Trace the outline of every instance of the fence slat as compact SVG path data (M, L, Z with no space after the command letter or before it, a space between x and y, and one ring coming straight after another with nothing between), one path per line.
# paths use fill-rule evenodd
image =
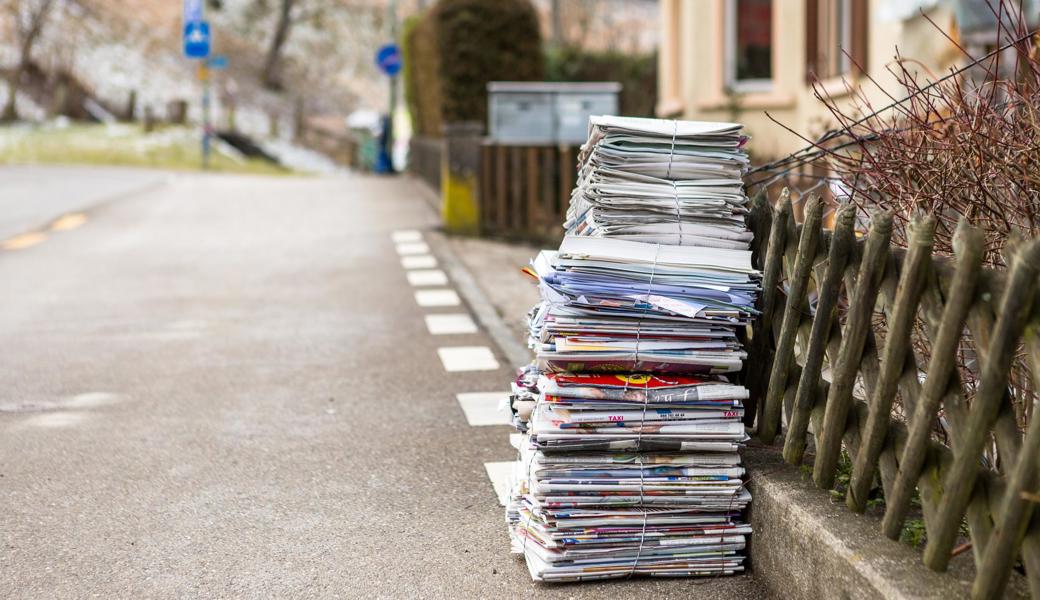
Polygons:
M1023 497L1024 492L1035 494L1038 480L1037 465L1040 454L1040 420L1035 419L1030 422L1016 463L1010 474L1007 487L1002 497L992 535L986 547L972 591L974 598L995 598L1003 595L1013 561L1021 546L1026 527L1032 515L1036 499ZM1040 355L1038 351L1037 331L1034 326L1027 331L1027 346L1029 350L1031 371L1034 381L1040 381Z
M546 240L552 239L558 236L561 231L560 226L563 220L556 210L557 203L555 189L555 184L557 164L554 148L542 148L540 152L541 166L541 197L539 203L543 216L543 220L539 227L540 236Z
M806 291L821 232L822 203L818 197L814 196L809 199L805 209L805 218L797 248L792 272L789 278L789 290L776 352L770 373L763 412L763 418L760 422L758 434L763 443L772 444L780 426L782 401L787 384L787 375L792 360L797 331L803 316L802 311Z
M829 490L833 487L843 434L851 405L853 388L868 332L871 325L871 319L885 265L892 228L892 213L883 211L874 216L861 261L857 284L851 301L838 359L833 370L833 377L826 403L820 441L814 465L813 477L818 487Z
M765 358L769 346L769 341L772 336L772 320L778 293L777 289L780 276L787 230L785 225L790 217L792 209L789 193L785 191L781 197L780 205L773 218L763 268L762 299L762 308L761 315L754 329L754 336L752 340L752 351L755 356ZM765 360L756 361L754 370L749 373L749 385L752 397L761 398L765 374L769 371ZM758 404L757 415L761 415L763 402Z
M1032 519L1022 544L1022 558L1032 598L1040 598L1040 511L1034 510Z
M1006 380L1013 358L1016 343L1032 304L1040 264L1040 240L1034 240L1018 253L998 311L998 317L982 372L979 388L973 400L961 441L957 448L954 464L944 480L944 492L934 533L929 539L924 555L925 564L934 570L945 571L950 559L950 551L955 540L964 512L977 477L981 450L999 410L1007 384Z
M816 317L813 322L805 357L783 450L784 459L791 464L800 464L803 457L810 414L817 399L816 394L832 325L843 273L854 241L853 229L857 208L851 204L840 208L828 252L827 267L822 283L817 284L818 299Z
M540 215L538 203L540 174L538 158L538 149L535 147L528 147L525 149L526 159L526 226L525 228L529 235L536 234L539 228Z
M508 205L507 164L507 147L499 145L495 147L495 204L496 228L498 235L508 230L508 214L507 209Z
M558 170L560 174L559 181L559 187L558 202L556 210L556 214L561 215L565 214L569 204L570 195L574 184L576 175L575 160L572 147L568 146L560 146L559 153Z
M480 229L482 233L488 233L490 230L489 224L493 221L492 182L493 165L492 158L492 147L484 143L480 148L479 191L478 197Z
M897 290L894 296L892 314L889 321L878 384L871 397L870 414L865 429L863 442L855 457L852 475L846 497L846 503L854 512L864 512L867 497L874 476L875 466L888 430L891 417L891 410L900 376L909 371L916 377L917 366L914 360L907 361L911 333L934 240L935 218L924 218L914 223L911 233L910 250L904 263Z

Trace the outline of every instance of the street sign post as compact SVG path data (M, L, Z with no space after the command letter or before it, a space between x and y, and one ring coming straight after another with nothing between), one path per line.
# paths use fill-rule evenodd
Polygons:
M400 50L397 44L389 43L380 47L376 54L376 63L382 72L391 77L395 77L400 71L402 67L402 59Z
M211 40L209 23L205 21L193 21L191 22L186 22L184 26L183 37L184 53L187 58L192 59L204 59L208 57L210 53Z
M393 148L393 117L396 104L397 88L397 76L400 72L402 67L402 56L399 46L394 43L388 43L381 46L376 52L375 61L377 67L390 79L390 103L383 136L381 151L377 161L376 172L391 173L394 171L392 156Z
M210 58L207 62L209 68L213 70L222 70L227 68L229 64L228 56L224 55L215 55Z
M203 20L204 0L184 0L183 24L195 22L199 22Z
M210 110L211 98L209 77L211 44L211 36L209 23L204 20L204 5L203 0L184 0L183 45L183 51L185 56L190 59L198 60L198 77L202 85L203 132L202 141L202 169L207 169L209 165L212 129L211 125ZM226 65L226 58L221 57L224 61Z

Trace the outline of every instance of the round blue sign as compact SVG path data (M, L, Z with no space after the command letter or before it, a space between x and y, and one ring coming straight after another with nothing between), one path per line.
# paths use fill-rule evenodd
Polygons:
M396 44L390 43L380 47L376 54L376 64L385 74L392 77L397 75L400 71L402 67L402 59L399 47Z

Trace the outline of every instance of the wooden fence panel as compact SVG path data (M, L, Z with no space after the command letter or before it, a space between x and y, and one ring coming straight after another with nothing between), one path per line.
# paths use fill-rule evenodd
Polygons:
M852 510L863 511L877 475L886 504L882 530L889 538L898 538L906 520L912 495L918 491L928 540L922 560L933 569L946 570L963 523L967 524L978 575L973 588L973 598L1000 598L1019 558L1034 597L1040 597L1040 510L1040 423L1031 420L1032 406L1014 406L1008 393L1011 362L1019 352L1026 357L1032 381L1040 383L1040 240L1012 242L1008 251L1010 271L982 267L982 235L963 221L957 229L954 258L931 256L935 219L916 220L908 249L890 248L891 214L875 215L863 241L853 237L854 207L839 209L833 233L821 230L814 203L805 205L805 224L795 227L787 194L775 209L752 203L751 225L756 233L754 260L763 272L762 314L754 325L750 363L765 371L749 368L745 380L754 397L764 399L756 412L758 435L769 444L784 425L784 460L800 464L810 430L817 441L813 477L818 486L831 489L842 448L854 459L845 500ZM967 389L957 365L962 352L977 366L978 383ZM939 415L945 416L949 438L933 437ZM906 418L892 413L899 401ZM923 350L928 356L927 365L918 359ZM994 454L999 461L985 461L985 454ZM805 301L815 291L815 306Z
M575 149L570 146L515 146L487 143L482 145L480 183L481 231L487 235L544 243L557 241L564 235L561 226L569 206L570 194L576 178Z

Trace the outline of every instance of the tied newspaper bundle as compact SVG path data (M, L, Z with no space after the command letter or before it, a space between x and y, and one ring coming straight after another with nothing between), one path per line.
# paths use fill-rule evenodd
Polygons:
M747 155L742 149L747 140L737 124L673 121L603 116L590 119L590 136L579 156L581 166L564 227L569 235L607 236L636 241L747 250L752 237L745 225L747 199L743 191L742 175L748 165Z
M538 278L543 301L533 309L530 320L530 338L539 368L547 370L586 371L611 370L681 373L722 373L739 371L746 356L737 339L736 328L749 322L755 313L755 293L759 288L749 251L651 244L608 238L566 236L558 251L542 251L533 262L528 272Z
M536 356L513 383L513 423L522 434L507 513L513 551L523 555L535 581L574 581L634 576L696 576L732 574L742 571L748 526L740 518L751 497L744 487L739 449L747 438L742 421L747 389L728 380L724 374L739 371L746 357L737 332L753 318L761 278L751 265L740 176L747 164L740 126L595 116L581 154L580 181L572 196L566 236L558 251L542 251L527 271L538 280L542 301L529 313L529 342Z

